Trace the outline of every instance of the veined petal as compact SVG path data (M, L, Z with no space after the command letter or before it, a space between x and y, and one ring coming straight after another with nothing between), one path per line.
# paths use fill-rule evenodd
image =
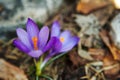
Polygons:
M27 54L30 56L34 58L38 58L44 53L40 50L35 50L31 51Z
M28 34L32 40L32 37L38 37L39 31L38 27L34 21L31 19L29 17L26 25L26 27Z
M54 36L58 37L60 33L60 24L56 21L55 21L52 26L51 35L51 37L55 37Z
M55 40L54 48L53 46L53 52L57 53L61 50L62 46L62 44L58 38Z
M47 42L49 37L49 28L46 26L42 28L39 34L39 47L42 51Z
M27 48L32 49L31 43L30 43L27 32L20 28L19 27L16 31L19 38L24 45L26 45L26 47L29 47Z
M55 42L57 38L58 37L52 37L47 44L43 50L43 52L44 52L52 48L55 43Z
M69 41L71 36L70 31L69 31L65 30L67 31L62 32L59 38L61 39L59 40L63 43L61 44L64 45Z
M62 47L62 44L58 38L55 40L54 47L53 45L52 49L48 55L49 56L51 57L58 54L60 51Z
M15 39L13 42L14 45L20 50L26 53L27 53L31 50L30 49L26 47L27 46L23 44L19 39Z
M70 50L78 43L79 39L78 37L71 37L71 38L63 47L62 45L62 50L61 48L60 52L66 52Z

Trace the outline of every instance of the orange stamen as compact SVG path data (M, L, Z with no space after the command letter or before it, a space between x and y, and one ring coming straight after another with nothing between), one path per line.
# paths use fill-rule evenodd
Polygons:
M38 43L38 38L36 36L32 38L34 49L34 50L38 50L37 41Z
M63 42L65 41L64 37L60 37L60 41Z

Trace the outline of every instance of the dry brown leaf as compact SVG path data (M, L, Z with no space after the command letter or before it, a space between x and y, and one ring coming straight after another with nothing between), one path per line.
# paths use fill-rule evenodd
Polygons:
M105 44L107 45L105 46L112 46L110 44L110 40L108 34L106 30L101 30L100 35L100 36Z
M72 62L74 66L79 66L81 64L85 64L86 63L85 59L81 58L74 49L72 52L71 50L71 53L69 55L70 59Z
M112 55L115 60L119 60L120 62L120 50L118 49L117 48L110 39L109 34L108 35L107 31L103 30L101 30L100 35L103 41L109 49L112 54Z
M109 18L110 18L114 11L114 7L112 5L108 5L110 6L107 6L104 8L98 10L92 13L97 17L97 18L101 26L103 26L107 23Z
M107 69L104 70L104 72L106 75L110 76L110 75L115 75L118 74L119 71L120 70L120 66L119 63L116 60L114 60L114 58L111 55L106 55L103 60L103 69L104 67L111 67L111 68ZM113 67L113 68L112 68Z
M90 54L94 59L99 60L103 60L103 59L105 55L105 50L101 49L94 49L90 48L89 51Z
M25 74L24 74L23 70L22 70L15 66L9 63L2 59L0 59L0 80L2 79L3 80L28 80Z
M103 0L80 0L78 3L76 8L77 12L81 12L85 14L87 14L94 10L96 10L100 8L102 8L108 5L109 3Z

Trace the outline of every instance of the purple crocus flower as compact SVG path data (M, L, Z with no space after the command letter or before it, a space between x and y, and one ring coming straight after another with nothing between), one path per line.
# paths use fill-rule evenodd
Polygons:
M70 50L78 43L79 39L77 36L72 36L70 32L71 31L66 30L62 32L60 32L60 24L56 21L55 21L52 26L51 35L51 39L53 37L57 37L58 39L56 41L55 45L54 45L52 53L55 52L59 53L64 52L66 52Z
M72 36L70 32L71 31L66 30L62 32L60 32L60 24L56 21L55 21L52 26L51 34L51 38L56 37L53 39L55 39L54 43L52 44L54 44L51 48L49 53L45 59L41 66L41 68L44 67L44 66L46 63L52 56L57 55L63 52L68 52L70 50L78 43L79 39L77 36Z
M30 56L35 58L39 58L44 52L50 48L50 46L54 40L53 37L49 42L49 44L47 44L48 39L49 35L49 28L46 26L45 26L39 31L38 27L34 21L29 18L28 19L26 26L26 30L28 31L22 30L24 29L19 28L16 30L18 38L19 39L15 39L13 42L16 47L20 50L24 52Z

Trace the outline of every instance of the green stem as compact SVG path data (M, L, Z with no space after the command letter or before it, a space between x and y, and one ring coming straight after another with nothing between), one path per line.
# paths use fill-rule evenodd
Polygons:
M35 66L36 64L36 75L39 76L42 74L42 71L40 66L43 61L43 56L41 56L41 58L37 61L36 62Z
M41 71L40 67L41 63L39 62L37 62L36 67L36 75L39 76L41 75Z

